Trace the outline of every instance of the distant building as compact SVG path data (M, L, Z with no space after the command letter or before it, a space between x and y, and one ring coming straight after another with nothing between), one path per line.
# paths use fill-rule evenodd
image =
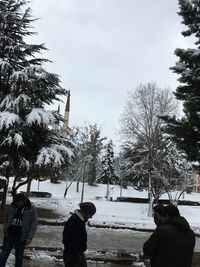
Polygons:
M65 109L64 116L64 120L62 125L61 126L57 125L55 129L57 131L64 137L68 137L71 131L72 131L70 127L69 128L69 123L70 107L70 98L71 96L70 91L69 89L68 93ZM58 112L60 115L60 104L58 108Z
M69 89L68 94L65 109L64 116L64 120L62 124L63 125L57 125L55 126L55 130L59 133L60 133L61 136L65 138L68 137L72 130L69 126L69 122L70 108L70 98L71 94ZM65 170L63 170L57 173L54 173L54 175L50 177L50 181L53 183L59 183L60 177L61 177L61 173L65 173ZM60 105L59 106L57 111L59 115L60 113Z

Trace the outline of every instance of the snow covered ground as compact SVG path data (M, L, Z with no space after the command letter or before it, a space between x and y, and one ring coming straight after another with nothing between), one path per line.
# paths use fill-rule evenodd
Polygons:
M148 217L148 204L127 203L111 201L106 201L105 197L106 193L106 185L100 184L96 186L90 186L85 183L84 197L84 201L91 201L97 206L97 212L91 221L91 223L96 224L121 225L121 226L141 228L155 228L155 226L152 217ZM64 181L59 184L52 184L49 180L38 183L37 181L33 181L31 189L33 191L41 191L50 192L53 196L50 198L31 198L37 207L49 208L54 210L62 216L58 219L64 221L69 216L69 213L74 211L74 209L78 208L78 204L80 203L81 197L82 184L81 183L79 193L76 192L76 183L73 183L69 189L66 198L63 197L66 185ZM179 206L181 214L188 220L195 232L200 232L200 206ZM131 197L147 197L147 192L141 192L134 190L131 186L127 189L123 189L122 196ZM110 195L115 201L120 195L120 186L110 186ZM185 194L184 199L196 201L200 201L200 193L194 193L189 194ZM20 188L21 191L26 190L26 185ZM163 196L163 198L167 198L167 196Z

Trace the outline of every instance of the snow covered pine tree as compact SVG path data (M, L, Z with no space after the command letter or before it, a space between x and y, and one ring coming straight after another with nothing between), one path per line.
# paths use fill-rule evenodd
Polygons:
M111 139L106 145L105 148L105 153L102 160L102 165L101 167L102 169L99 180L100 180L105 184L107 184L107 191L106 196L107 202L109 199L109 186L110 184L114 184L119 178L115 173L114 166L114 158L113 143Z
M185 153L188 160L196 167L198 172L200 172L200 26L199 28L200 20L200 0L179 0L180 11L179 14L183 19L182 23L186 25L187 29L181 33L184 37L193 36L197 39L195 43L196 48L188 49L183 49L177 48L174 53L179 57L179 61L171 69L181 77L178 80L181 84L176 88L175 95L177 99L182 101L184 114L181 119L170 116L163 117L166 123L164 130L166 133L170 134L172 139L176 143L178 148Z
M89 185L95 185L95 184L97 177L98 167L99 157L101 152L103 148L103 142L106 138L105 137L101 137L101 131L99 127L98 129L97 123L93 125L85 126L82 132L82 143L83 147L84 147L82 152L86 153L87 157L85 158L87 166L87 180ZM89 162L86 158L90 158Z
M58 135L54 129L55 124L59 124L59 121L63 119L57 112L45 110L45 106L52 104L53 100L58 100L60 96L65 95L68 93L65 89L61 88L59 79L57 75L46 71L41 65L49 60L36 57L36 54L46 49L44 45L31 44L25 43L25 38L35 33L30 31L31 24L34 20L31 16L30 8L26 8L27 0L1 0L0 3L0 174L8 179L10 176L14 176L13 190L15 191L20 185L16 186L16 181L22 177L28 177L23 183L28 182L29 178L37 177L59 168L67 163L72 154L69 140Z

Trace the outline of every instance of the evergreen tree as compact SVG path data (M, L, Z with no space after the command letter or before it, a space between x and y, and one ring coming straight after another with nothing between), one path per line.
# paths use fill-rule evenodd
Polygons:
M170 201L174 201L171 192L177 190L182 193L187 190L188 182L191 186L192 169L190 165L184 160L184 156L178 151L174 143L173 144L169 138L163 138L162 142L162 146L159 150L155 151L153 159L152 158L150 166L149 164L149 159L148 150L142 142L134 143L127 142L123 147L124 160L121 167L123 171L122 172L122 176L126 179L132 182L133 186L136 190L149 190L149 175L151 175L151 188L155 201L156 202L160 197L163 193L167 193L169 197ZM175 196L179 198L181 194Z
M98 128L96 124L92 125L89 125L89 127L86 127L85 132L86 136L85 149L87 155L90 159L87 163L87 174L88 184L90 185L94 185L96 181L97 177L98 170L99 166L100 159L100 155L103 148L103 142L106 138L105 137L101 137L101 132Z
M162 117L166 123L164 130L165 132L170 134L172 139L177 145L178 148L186 154L186 158L194 164L200 173L200 26L200 0L179 0L180 11L178 14L183 18L182 22L187 28L181 33L185 37L196 37L195 48L189 49L176 48L175 53L179 59L175 66L171 68L174 72L181 76L179 78L180 85L176 88L175 95L178 100L182 101L183 105L183 111L184 115L180 118L169 116Z
M2 0L0 3L0 174L5 176L8 180L11 175L15 177L13 190L17 190L16 181L22 177L27 177L26 183L29 178L34 178L58 168L66 164L71 154L70 144L68 140L59 136L53 129L55 129L54 125L59 123L62 118L57 112L46 110L45 106L52 104L54 100L59 100L59 96L66 95L67 91L61 87L58 75L46 71L42 65L49 60L37 57L37 54L46 49L44 45L33 44L29 44L25 41L26 37L35 33L31 31L31 24L34 20L31 16L30 8L26 8L27 0Z
M101 152L104 146L103 141L107 138L101 136L101 131L96 124L92 125L90 124L82 127L77 127L73 129L72 134L72 140L75 145L74 154L72 165L70 168L73 172L73 176L79 184L79 182L83 177L87 180L88 184L93 185L96 181L99 170L100 164L100 158Z
M114 167L117 178L118 176L117 184L121 185L120 186L120 196L122 196L122 188L127 189L127 187L130 181L127 179L126 179L127 177L123 175L124 173L124 165L123 167L124 160L124 156L121 150L114 159Z
M101 169L102 169L100 176L100 181L105 184L107 184L109 180L109 184L115 184L117 181L117 175L115 174L114 163L114 158L113 143L111 139L106 145L105 148L105 153L104 153L101 165Z
M121 162L121 166L120 167L121 171L121 175L125 181L131 183L136 190L144 190L148 189L148 172L149 174L148 167L148 150L144 148L144 144L138 143L126 142L122 147L122 152L121 152L123 159Z
M116 182L118 178L115 173L114 166L114 157L113 144L111 139L105 147L105 153L103 157L102 164L102 170L100 175L100 179L99 180L103 182L101 183L107 184L107 192L106 197L108 201L109 195L109 185L112 184L116 183Z

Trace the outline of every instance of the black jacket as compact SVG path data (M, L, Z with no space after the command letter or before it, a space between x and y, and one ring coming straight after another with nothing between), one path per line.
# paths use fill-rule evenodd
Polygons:
M184 217L178 216L179 217L172 218L162 225L157 227L156 229L150 237L144 244L143 249L144 254L150 258L151 263L151 267L192 267L192 259L195 243L195 236L188 223Z
M87 235L85 226L85 222L80 219L77 214L74 213L68 220L65 224L63 234L63 242L65 249L65 253L70 254L79 254L84 252L87 248Z

